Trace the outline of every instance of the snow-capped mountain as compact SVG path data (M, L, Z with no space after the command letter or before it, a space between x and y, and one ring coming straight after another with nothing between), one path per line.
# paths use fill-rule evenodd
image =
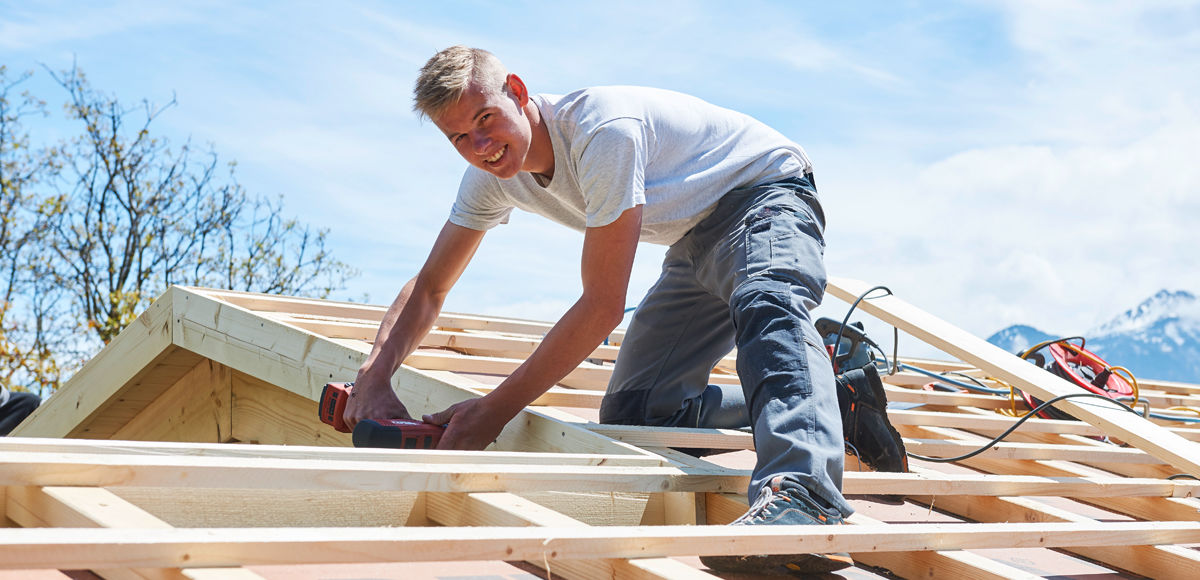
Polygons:
M1106 360L1109 364L1126 367L1140 378L1200 383L1200 299L1190 292L1162 290L1135 307L1083 334L1086 339L1087 348ZM988 341L1011 352L1017 352L1041 341L1066 335L1052 335L1027 325L1013 325L992 335Z
M1031 326L1025 325L1013 325L994 334L986 340L991 343L1000 347L1009 352L1018 353L1034 345L1047 340L1058 338L1058 336L1051 335Z

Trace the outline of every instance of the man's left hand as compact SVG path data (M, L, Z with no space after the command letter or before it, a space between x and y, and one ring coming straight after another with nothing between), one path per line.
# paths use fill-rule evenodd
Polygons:
M440 412L424 415L423 420L427 423L446 426L446 431L442 436L437 449L444 450L482 450L494 442L512 416L493 410L487 397L459 402Z

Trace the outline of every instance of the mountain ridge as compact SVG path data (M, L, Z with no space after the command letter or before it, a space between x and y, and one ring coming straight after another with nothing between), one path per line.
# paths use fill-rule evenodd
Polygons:
M1110 364L1127 368L1137 377L1159 380L1200 383L1200 300L1193 293L1183 290L1174 291L1163 289L1135 306L1105 322L1100 323L1084 334L1087 349L1104 359ZM1068 335L1056 335L1027 324L1015 324L994 333L986 340L1014 354L1040 342Z

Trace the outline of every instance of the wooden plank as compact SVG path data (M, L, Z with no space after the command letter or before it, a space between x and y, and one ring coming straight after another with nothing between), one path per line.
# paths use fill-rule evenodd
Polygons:
M171 345L161 356L156 359L122 390L119 395L114 395L105 406L99 409L75 428L69 437L102 438L111 438L115 433L156 400L201 360L199 356ZM82 388L94 388L90 384Z
M423 507L418 507L418 492L404 491L284 490L274 489L208 489L183 487L159 488L115 487L109 491L153 514L172 526L183 528L210 527L350 527L424 525L425 516Z
M894 426L906 425L948 427L988 433L998 433L1010 428L1017 419L992 413L986 414L953 413L930 411L890 409L888 413L889 419ZM1106 434L1102 429L1081 421L1055 420L1032 418L1023 423L1015 434L1038 433L1067 434L1089 436L1102 436ZM1181 428L1164 428L1155 426L1155 428L1165 430L1177 438L1196 440L1200 440L1200 431ZM1192 441L1185 440L1189 445Z
M983 394L933 391L926 391L912 388L898 387L885 382L885 390L889 403L918 403L923 405L952 407L963 406L972 406L984 409L1009 409L1011 405L1007 397ZM1018 402L1018 411L1022 403Z
M22 514L22 526L45 526L87 528L115 528L170 529L171 525L106 490L97 488L31 487L16 487L11 489L9 498L16 505L14 511ZM107 568L98 571L100 576L110 580L129 579L170 580L189 577L199 580L210 578L262 579L258 575L242 568L223 568L207 569L199 574L188 574L177 568Z
M587 427L594 432L642 447L702 448L740 450L754 450L754 443L751 433L738 430L676 428L591 424ZM999 443L993 445L980 455L997 459L1065 459L1098 463L1120 463L1154 465L1162 465L1162 461L1139 450L1113 446L1097 447L1085 447L1078 445L1014 443ZM959 441L905 439L907 450L912 453L936 457L957 456L977 449L979 444ZM913 415L901 415L911 420Z
M348 447L352 445L351 433L340 433L318 419L316 401L234 370L232 374L232 435L235 440L247 443L279 445L299 445Z
M419 350L405 359L405 364L423 370L436 370L498 375L507 376L516 370L524 361L520 359L485 356L464 355L447 351ZM573 388L600 391L606 390L613 367L583 362L558 383ZM741 384L736 376L721 374L710 374L711 384L723 384L736 385Z
M90 485L99 486L240 488L255 489L317 489L435 491L589 491L601 492L732 491L745 489L749 476L744 472L690 474L672 467L645 467L566 465L540 465L531 463L479 464L470 461L474 454L460 452L464 463L401 463L229 457L72 454L25 452L7 452L0 456L0 485Z
M531 402L530 406L545 406L599 409L604 393L599 391L568 388L556 386L551 388ZM492 392L496 387L491 385L480 384L471 388L483 394Z
M326 382L354 377L370 349L360 342L354 347L267 319L234 305L218 301L198 293L176 288L176 323L174 327L174 340L177 344L256 379L285 389L312 401L318 400L321 389ZM610 453L637 453L623 445L527 410L507 425L494 447L499 450L563 451L560 447L546 447L547 439L524 437L527 432L556 431L573 431L571 441L576 444L587 443L587 447L571 450ZM411 413L417 415L441 410L457 402L480 395L403 365L392 378L392 385Z
M12 436L88 436L80 428L100 411L115 405L121 395L136 387L139 379L144 379L157 362L170 354L173 290L168 290L125 329L100 353L87 362L55 395L47 400L12 432Z
M920 388L935 379L922 374L908 371L903 371L894 375L885 375L883 379L888 396L889 402L921 403L928 405L953 406L970 406L982 409L1014 409L1022 413L1029 409L1018 396L1014 405L1007 394L998 395L964 392L926 391ZM1139 400L1147 402L1154 408L1160 410L1175 406L1200 407L1200 396L1192 395L1174 395L1152 390L1142 387L1139 391ZM984 384L991 388L1007 389L1007 387L991 380L981 379ZM961 377L950 376L949 378L962 382L966 380Z
M541 526L586 527L587 524L518 496L506 493L474 493L470 494L427 494L427 512L430 519L444 526ZM623 559L561 560L549 567L546 560L526 560L530 564L566 578L599 579L626 578L637 579L688 578L711 578L715 577L668 557L634 561Z
M579 453L485 452L352 448L337 448L295 445L237 444L217 444L29 438L0 437L0 452L25 452L126 455L232 457L270 459L288 459L394 463L444 463L574 465L614 465L660 467L666 462L649 455L610 455Z
M701 448L735 450L754 450L753 436L748 432L730 429L708 429L673 427L653 427L626 425L588 424L587 428L595 433L641 447Z
M339 317L367 320L378 324L387 310L386 306L341 302L322 299L269 295L256 293L190 287L186 289L250 310ZM442 313L435 322L436 326L457 329L469 329L543 336L553 327L550 323L505 317L452 313ZM615 330L610 336L610 342L620 342L624 332Z
M1063 394L1079 392L1078 387L942 320L911 306L892 294L874 299L863 300L860 304L861 309L947 353L980 368L990 375L1021 388L1043 400L1047 400ZM1101 405L1089 405L1067 400L1055 405L1073 416L1096 426L1111 436L1117 437L1188 473L1200 475L1200 447L1172 432L1130 413ZM844 300L852 301L869 289L864 282L846 279L831 279L828 285L829 292Z
M1069 552L1115 568L1152 578L1165 578L1169 577L1190 578L1200 577L1200 552L1180 546L1134 546L1115 545L1102 547L1070 547ZM938 497L936 503L937 508L977 521L986 522L1069 522L1085 524L1098 524L1096 520L1028 498L1004 497L969 498L961 497Z
M904 578L921 578L941 576L977 580L995 580L1003 578L1015 578L1026 580L1039 577L973 553L959 550L936 551L864 552L853 553L852 557L859 563L884 568ZM740 516L749 508L745 497L729 494L705 494L710 523L728 523ZM847 520L850 525L868 525L883 526L884 523L856 512Z
M1185 520L1200 521L1200 503L1192 496L1167 498L1105 497L1088 497L1068 495L1063 496L1123 515L1149 520ZM997 460L984 457L977 457L961 461L956 464L986 472L1054 477L1095 477L1097 470L1073 462L1057 460ZM925 430L954 437L954 431L937 428L925 428ZM926 472L918 464L911 468L916 472ZM969 435L960 433L960 437Z
M231 370L210 360L201 360L197 365L139 413L112 434L113 439L157 441L164 440L218 443L229 440L232 432L232 421L231 414L232 398Z
M526 358L541 344L541 335L512 336L489 333L443 330L434 328L421 339L421 346L428 348L446 348L462 353L497 357ZM358 340L370 343L375 339L378 329L378 321L370 321L299 315L284 313L262 313L270 318L326 337ZM601 344L586 358L614 361L620 348Z
M740 470L609 466L563 466L524 464L387 464L372 462L221 457L148 457L144 455L112 455L11 452L0 455L0 485L85 485L98 486L247 488L252 489L342 489L414 491L520 491L741 492L748 483L748 472ZM852 472L844 474L845 494L943 495L1012 495L1081 497L1193 497L1200 493L1200 481L1091 477L1061 478L1022 476Z
M1011 579L1030 580L1039 579L1043 577L985 557L968 551L960 550L943 550L939 551L867 552L859 552L851 554L856 562L870 566L883 568L903 578L945 577L966 580L990 580ZM853 525L883 526L885 523L856 512L846 521Z
M403 561L500 560L559 560L609 558L658 558L683 555L714 555L851 552L1175 544L1200 543L1200 522L1105 522L1097 524L1057 523L1015 524L934 524L838 526L747 526L734 529L724 526L549 527L526 528L215 528L154 530L84 529L0 529L0 566L9 569L56 567L82 569L114 567L215 566Z
M1080 445L1027 443L1002 443L991 445L981 456L997 459L1033 460L1038 459L1057 459L1095 463L1119 463L1161 465L1162 461L1136 449L1113 446L1099 447L1087 447ZM932 457L952 457L962 455L977 449L980 444L972 442L906 438L904 442L908 452Z

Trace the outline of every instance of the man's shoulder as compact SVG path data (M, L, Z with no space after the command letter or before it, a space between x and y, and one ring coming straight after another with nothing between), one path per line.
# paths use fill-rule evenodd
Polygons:
M651 87L627 85L604 85L584 88L562 95L539 95L548 106L560 115L581 115L600 112L634 115L667 105L685 105L690 106L709 105L702 100L691 95L671 90Z
M616 122L630 119L636 123L623 129L675 132L689 132L711 120L724 117L731 113L693 96L665 89L624 85L590 87L562 95L540 95L542 111L548 120L552 133L569 148L574 144L590 143L590 138L603 128L629 124Z

